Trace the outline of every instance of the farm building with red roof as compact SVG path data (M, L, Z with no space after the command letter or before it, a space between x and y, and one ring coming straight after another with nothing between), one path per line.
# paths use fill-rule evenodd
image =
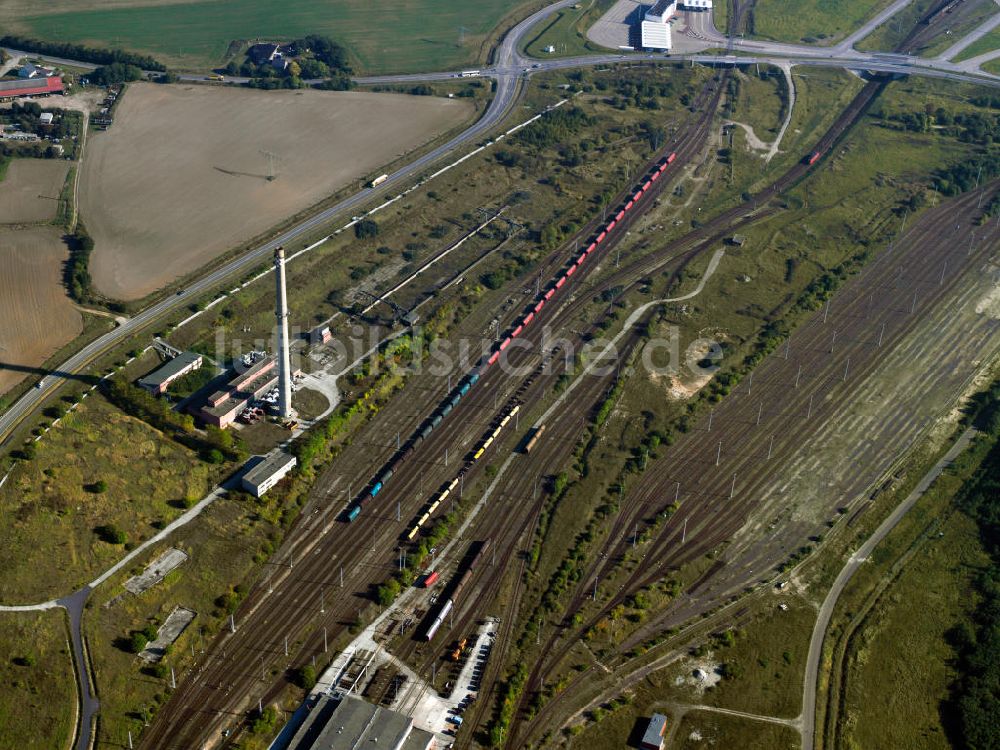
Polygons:
M60 94L64 92L64 87L61 77L53 76L42 79L22 79L6 81L0 81L0 101L7 101L20 97L29 97L48 96L54 94Z

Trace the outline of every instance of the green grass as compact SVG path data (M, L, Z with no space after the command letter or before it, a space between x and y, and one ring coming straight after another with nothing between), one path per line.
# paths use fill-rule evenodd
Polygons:
M841 718L846 746L867 747L950 747L941 719L941 703L949 697L949 688L956 675L952 664L955 654L946 637L950 628L967 619L975 599L970 580L989 560L980 543L975 522L961 514L954 514L939 527L942 535L928 540L876 604L851 642L845 704Z
M757 75L754 68L749 68L745 75L739 75L739 95L736 102L735 110L728 118L751 126L759 139L768 143L773 141L781 127L786 106L784 102L785 88L784 77L778 69L765 66L760 70L769 74L763 79Z
M997 12L997 7L993 0L974 0L973 4L965 9L964 13L959 17L957 22L952 20L952 15L947 15L940 21L936 23L936 36L920 49L919 54L924 57L933 57L942 53L958 41L978 28Z
M969 46L952 60L957 62L969 59L988 52L1000 49L1000 28L996 28L991 31Z
M723 748L738 748L742 750L796 750L801 747L800 735L790 728L774 724L700 711L693 711L686 714L681 720L676 731L676 739L671 745L672 750L702 750L706 747Z
M119 748L127 746L127 732L138 738L142 730L144 709L151 715L170 692L169 677L159 678L142 669L143 663L119 647L115 641L151 623L159 625L178 604L199 613L167 653L165 664L174 668L178 681L193 662L192 647L197 655L227 621L228 611L215 601L241 583L251 584L260 563L280 541L281 529L278 523L281 510L279 501L272 499L259 502L241 496L222 500L205 511L197 520L179 530L169 541L157 546L94 593L83 621L97 689L102 708L96 748ZM137 597L125 592L121 584L131 575L139 571L168 545L187 551L190 558L158 584Z
M955 675L952 663L955 656L947 631L967 619L976 601L971 579L990 561L981 544L976 523L962 513L953 512L952 501L965 481L971 477L990 448L990 441L978 440L950 466L872 554L872 565L859 570L839 600L830 628L824 663L834 662L833 677L828 689L835 697L825 708L833 714L825 720L826 745L852 747L949 747L940 711ZM910 492L910 480L897 487L886 501L889 508ZM906 475L914 480L933 462L933 455ZM897 717L886 723L886 715Z
M871 51L893 51L896 47L910 32L919 21L929 10L935 0L915 0L876 28L870 35L858 41L856 48L860 50Z
M132 545L156 533L157 527L180 515L188 503L201 499L220 475L219 469L200 462L193 452L167 439L146 424L120 412L95 392L36 443L36 458L18 463L0 492L0 501L6 520L0 533L0 587L4 592L4 603L30 603L68 594L125 555L125 547L100 540L94 528L111 524L122 530ZM103 479L108 490L96 493L91 485Z
M992 73L996 75L1000 75L1000 58L999 58L988 61L981 66L981 69L987 72Z
M581 55L603 50L603 48L588 40L586 36L587 29L614 5L614 0L583 0L578 8L572 7L561 10L550 18L543 21L531 30L522 50L532 57L541 58L559 56ZM543 51L549 44L556 48L554 55Z
M886 0L801 0L795 3L793 8L780 0L760 0L753 9L752 33L756 36L779 41L830 44L848 35L890 3Z
M727 30L727 26L729 15L729 4L730 0L719 0L718 2L714 2L712 11L713 15L713 20L716 27L721 33L725 34Z
M0 746L7 748L31 748L61 750L67 747L73 735L76 712L76 680L68 642L67 619L63 609L40 612L16 613L0 613L0 734Z
M4 156L0 156L0 182L6 177L7 170L11 161L11 157Z
M266 0L221 0L206 2L74 11L71 3L63 3L67 11L14 19L11 28L47 39L113 46L150 54L177 68L206 68L224 63L230 42L242 39L289 39L310 33L327 34L349 48L364 73L416 72L465 66L483 58L483 46L505 15L525 3L521 0L482 0L472 3L450 0L435 2L424 0L375 8L366 0L342 0L334 4L310 0L292 0L279 8ZM466 29L460 42L460 26Z

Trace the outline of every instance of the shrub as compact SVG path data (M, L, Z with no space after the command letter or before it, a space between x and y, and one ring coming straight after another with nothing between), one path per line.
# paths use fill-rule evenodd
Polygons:
M355 236L359 239L367 239L376 237L379 232L379 226L374 220L368 219L363 219L354 225Z
M132 653L137 654L143 651L148 644L149 640L143 632L139 631L133 631L130 635L128 641L128 650Z
M97 526L94 531L102 541L111 544L125 544L127 537L124 531L111 524Z

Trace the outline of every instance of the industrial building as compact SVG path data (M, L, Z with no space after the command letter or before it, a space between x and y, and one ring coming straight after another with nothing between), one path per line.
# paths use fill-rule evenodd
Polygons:
M701 11L711 10L713 6L713 0L677 0L677 7L682 10Z
M201 407L195 410L194 415L206 424L224 428L231 426L241 412L254 400L259 399L270 391L277 385L279 380L276 356L266 356L244 372L235 374L223 388L209 395ZM292 375L297 376L302 373L297 369Z
M646 11L640 24L640 44L643 49L650 50L660 50L669 51L672 45L669 20L675 15L677 6L676 0L658 0L655 4Z
M324 695L318 700L288 745L289 750L352 750L363 747L376 747L382 750L432 750L437 746L435 737L432 733L413 727L413 720L404 714L374 705L352 696L340 695L332 697Z
M64 93L64 86L61 77L52 76L40 79L34 78L0 81L0 102L7 101L22 97L43 97L51 95Z
M192 352L182 352L158 368L137 381L139 386L149 391L155 395L160 395L166 391L171 383L187 374L200 368L203 363L202 355Z
M242 487L259 499L290 472L297 464L297 459L293 456L278 449L265 457L255 456L248 460L246 466L250 468L244 474L241 480Z
M640 747L644 750L662 750L663 746L667 723L667 717L661 714L653 713L645 732L640 743Z

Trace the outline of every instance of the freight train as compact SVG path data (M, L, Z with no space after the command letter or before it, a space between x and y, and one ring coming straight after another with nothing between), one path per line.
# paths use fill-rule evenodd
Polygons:
M448 598L439 609L438 613L427 628L422 639L431 641L445 619L452 611L464 588L471 578L477 566L490 546L491 540L487 539L480 546L478 551L465 569L462 575L455 583Z
M355 499L345 514L346 522L352 522L358 518L366 504L374 500L397 469L410 455L418 444L431 434L492 365L498 361L502 353L525 328L531 324L546 304L606 239L611 231L620 223L675 160L678 154L673 152L658 162L635 192L595 236L585 249L567 263L555 278L550 281L496 345L489 355L484 357L466 374L417 431L387 463L380 474L373 478L359 497ZM410 541L416 535L415 531L411 531ZM474 455L469 464L479 457Z

